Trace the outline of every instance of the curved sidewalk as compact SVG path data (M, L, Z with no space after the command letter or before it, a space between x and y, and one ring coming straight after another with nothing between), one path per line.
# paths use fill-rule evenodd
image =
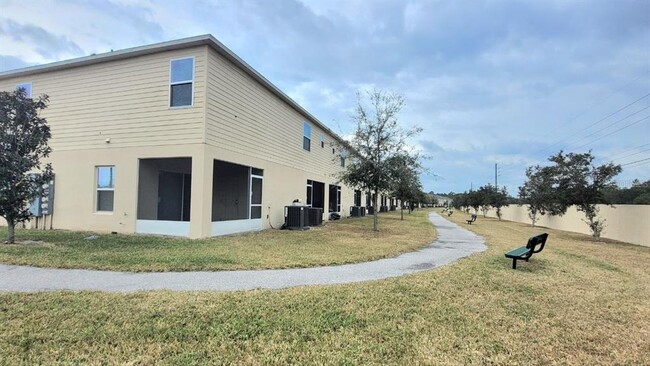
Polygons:
M115 292L127 292L145 290L199 291L204 290L224 291L262 289L278 289L306 285L320 285L350 283L382 279L426 270L448 264L473 253L487 249L482 238L432 212L428 218L436 227L438 240L417 251L403 254L397 257L346 265L294 269L197 272L138 273L69 269L52 269L0 264L0 291L34 292L39 291L75 290L97 290Z

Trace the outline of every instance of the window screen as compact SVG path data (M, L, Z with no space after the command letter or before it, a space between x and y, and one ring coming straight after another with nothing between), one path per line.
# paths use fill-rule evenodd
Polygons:
M310 151L311 135L311 126L306 122L304 122L303 129L303 149L309 151Z
M115 171L115 166L98 166L96 169L96 211L103 212L112 212L114 208L114 193Z
M170 64L170 107L192 106L192 102L194 69L194 58L185 58L183 59L172 60Z

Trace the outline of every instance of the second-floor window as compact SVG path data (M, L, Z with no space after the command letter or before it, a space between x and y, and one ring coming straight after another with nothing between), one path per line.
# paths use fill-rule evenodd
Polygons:
M303 129L303 149L307 151L310 151L311 143L311 126L306 122L304 122Z
M27 98L31 98L32 96L32 87L31 83L21 83L16 85L16 89L24 89L25 93L25 95Z
M194 58L192 57L179 59L171 60L170 65L170 107L178 107L191 106L193 102L194 63Z
M340 154L340 163L341 167L345 167L346 159L348 155L347 151L345 149L341 149Z

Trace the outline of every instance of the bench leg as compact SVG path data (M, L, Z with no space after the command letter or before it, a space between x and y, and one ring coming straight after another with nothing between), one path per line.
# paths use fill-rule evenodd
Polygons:
M512 269L516 269L516 265L517 261L518 260L514 259L513 258Z

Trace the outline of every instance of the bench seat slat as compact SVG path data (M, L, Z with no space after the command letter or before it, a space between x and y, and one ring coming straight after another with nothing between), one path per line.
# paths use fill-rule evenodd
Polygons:
M515 257L521 257L528 253L529 251L529 249L525 247L519 247L521 248L517 248L507 253L506 252L506 257L510 258Z

